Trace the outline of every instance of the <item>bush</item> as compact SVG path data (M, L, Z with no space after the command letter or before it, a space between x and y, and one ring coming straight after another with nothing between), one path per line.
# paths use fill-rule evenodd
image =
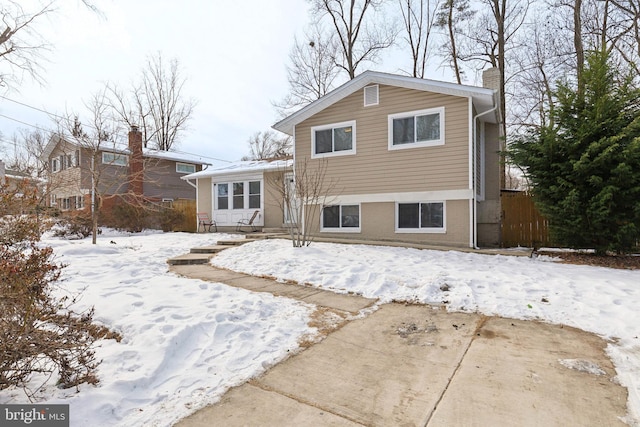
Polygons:
M162 231L167 232L174 231L182 226L186 219L186 217L183 212L173 208L162 208L159 214L159 220Z
M129 204L125 202L120 202L122 203L115 204L112 208L110 224L104 224L116 228L117 230L131 232L141 232L143 229L148 228L148 219L144 208L140 206Z
M36 221L26 216L16 217L4 216L0 222L0 390L12 386L26 388L28 382L36 372L51 376L57 373L59 386L66 388L76 386L81 383L98 383L95 371L100 362L96 360L93 345L96 340L105 337L120 339L119 335L111 333L107 328L93 323L93 308L83 313L77 313L71 308L75 300L68 297L58 298L52 294L52 288L59 279L64 265L54 263L52 248L38 245L39 237Z
M62 237L70 239L80 239L88 237L92 234L92 221L90 213L82 211L80 213L68 215L61 217L56 221L56 225L53 229L54 236L58 237Z

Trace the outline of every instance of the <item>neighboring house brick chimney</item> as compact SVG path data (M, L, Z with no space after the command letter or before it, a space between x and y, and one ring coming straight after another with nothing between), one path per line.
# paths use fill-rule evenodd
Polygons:
M143 196L143 183L144 179L143 172L142 134L135 125L132 125L128 137L129 149L131 153L129 161L129 191L137 196Z

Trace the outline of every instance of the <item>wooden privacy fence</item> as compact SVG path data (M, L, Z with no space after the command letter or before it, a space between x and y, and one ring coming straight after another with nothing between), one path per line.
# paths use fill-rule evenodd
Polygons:
M534 204L532 197L529 193L522 191L515 191L503 190L501 193L502 217L502 247L540 247L549 245L548 220L539 213Z
M196 232L197 227L196 210L196 200L180 199L177 200L173 201L173 208L177 211L181 212L184 216L184 221L181 222L173 227L173 231L177 231Z

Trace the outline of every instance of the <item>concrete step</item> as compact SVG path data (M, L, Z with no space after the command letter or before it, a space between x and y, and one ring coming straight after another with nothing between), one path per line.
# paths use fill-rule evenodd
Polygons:
M214 255L213 254L189 253L182 255L166 260L169 265L188 265L207 264Z
M216 243L219 245L226 246L236 246L244 244L249 242L251 240L243 239L230 239L226 240L220 240Z
M221 245L217 245L207 246L192 248L189 253L196 254L215 254L223 250L228 248L228 245Z
M272 234L289 234L289 230L286 228L263 228L262 231L263 233Z
M278 237L285 235L285 233L272 233L259 232L255 233L247 233L245 237L247 240L251 240L266 239Z

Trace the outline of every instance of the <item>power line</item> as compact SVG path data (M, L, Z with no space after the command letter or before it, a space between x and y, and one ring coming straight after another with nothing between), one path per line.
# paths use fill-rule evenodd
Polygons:
M64 119L66 118L53 113L51 113L47 111L22 102L5 96L0 94L0 98L1 98L14 103L46 114L60 119Z
M39 126L29 123L23 121L0 113L0 116L7 119L39 130L48 134L53 135L58 134L55 131L48 129L43 128ZM205 159L213 160L228 163L233 163L233 161L218 158L194 153L187 152L179 150L175 150L171 151L165 151L168 153L174 153L188 155ZM124 135L120 133L116 133L115 135L123 139L129 135ZM14 145L16 143L0 139L1 142L8 144ZM5 96L0 95L0 97L7 99ZM44 111L43 109L38 111ZM161 149L156 151L162 151Z
M0 117L2 117L27 126L32 127L41 131L48 133L54 134L55 132L49 129L46 129L33 124L29 123L23 121L0 113Z

